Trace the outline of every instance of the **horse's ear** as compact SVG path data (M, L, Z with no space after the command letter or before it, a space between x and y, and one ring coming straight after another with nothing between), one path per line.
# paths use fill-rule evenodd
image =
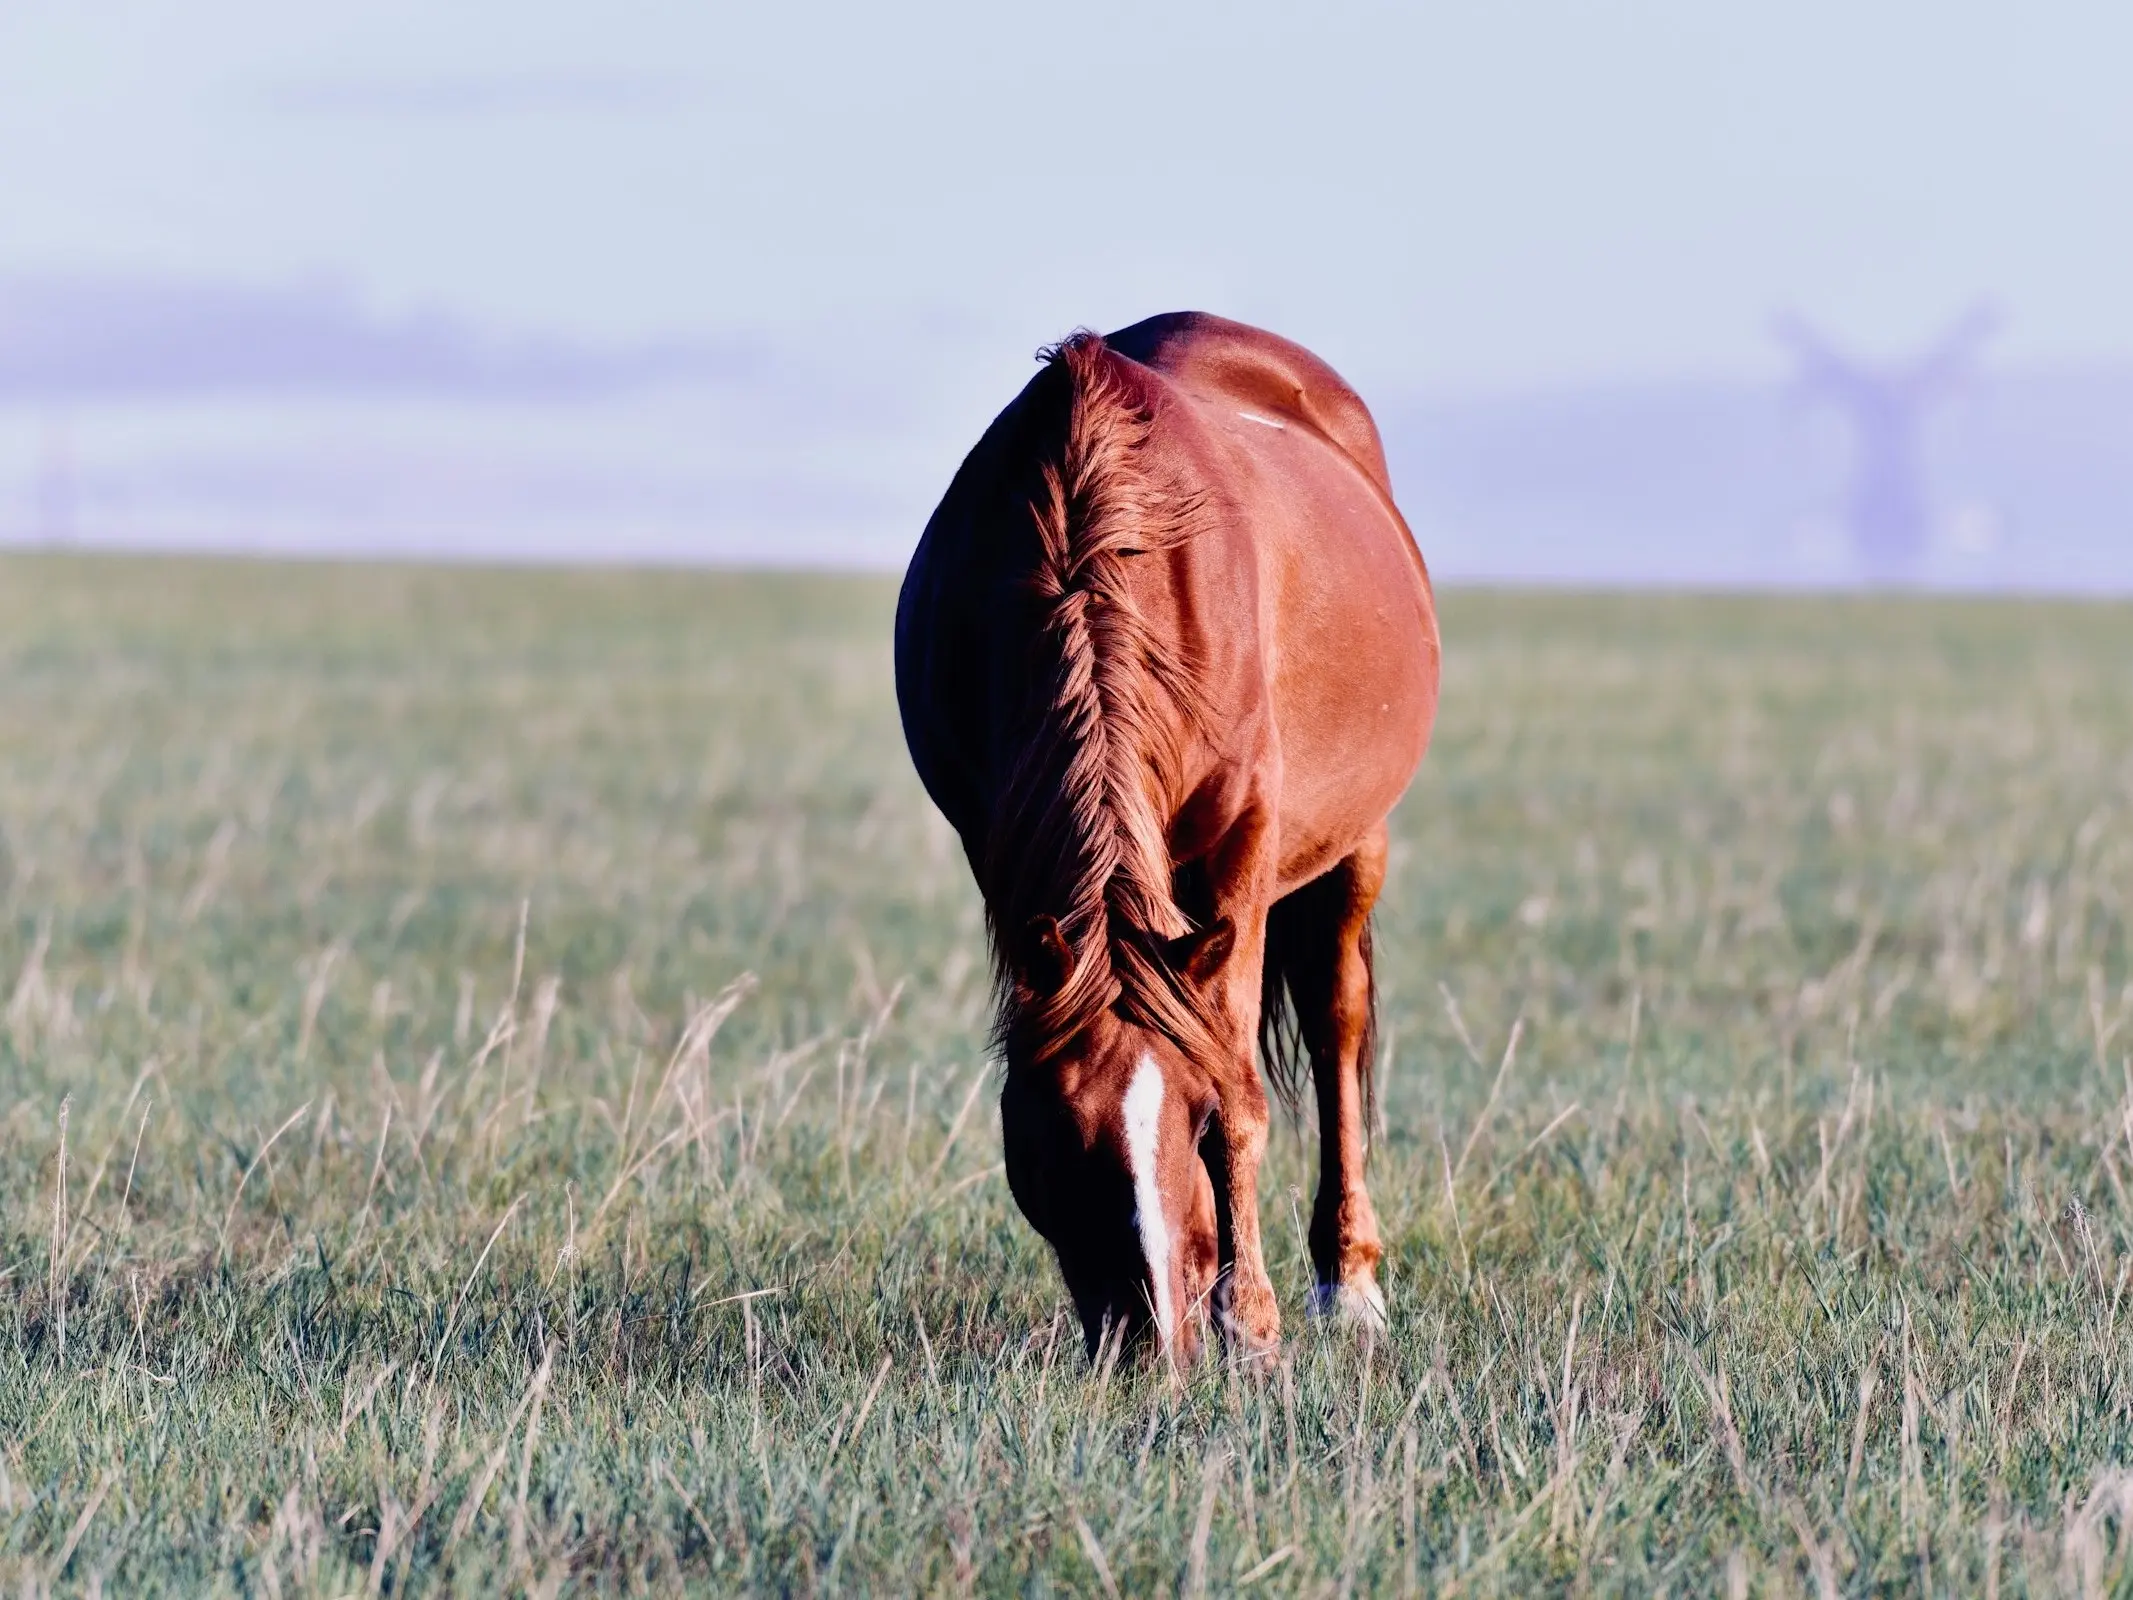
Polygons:
M1227 961L1234 947L1235 931L1233 922L1225 915L1204 927L1165 943L1165 957L1172 969L1191 982L1203 984L1211 980Z
M1041 999L1050 1000L1066 987L1074 968L1073 956L1058 920L1050 915L1039 915L1031 919L1022 932L1015 958L1016 973L1024 986Z

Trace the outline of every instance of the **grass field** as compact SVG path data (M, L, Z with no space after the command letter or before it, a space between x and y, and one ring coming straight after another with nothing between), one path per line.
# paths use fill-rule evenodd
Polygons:
M0 1588L141 1594L552 1591L1482 1593L2107 1593L2133 1584L2133 972L2133 610L2100 606L1447 594L1444 719L1404 808L1379 932L1388 1084L1372 1184L1388 1237L1392 1336L1367 1346L1303 1320L1308 1164L1294 1132L1276 1137L1265 1219L1290 1337L1270 1371L1088 1372L1050 1262L999 1178L978 910L958 852L910 775L893 711L886 582L714 576L493 573L9 557L0 574Z

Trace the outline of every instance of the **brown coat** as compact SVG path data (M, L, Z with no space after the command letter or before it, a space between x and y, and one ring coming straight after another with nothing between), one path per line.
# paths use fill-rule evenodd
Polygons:
M1255 1346L1278 1338L1278 1318L1258 1246L1256 1174L1268 1116L1251 1049L1257 1034L1278 1070L1285 1004L1317 1081L1328 1145L1312 1241L1324 1291L1378 1307L1376 1226L1361 1181L1371 1052L1368 914L1383 875L1384 820L1420 763L1434 715L1440 655L1428 573L1391 496L1377 434L1361 401L1327 366L1291 342L1217 317L1179 313L1064 343L973 448L928 526L905 581L897 618L897 678L906 736L923 782L961 837L987 906L998 971L1010 1177L1025 1210L1054 1243L1093 1343L1105 1326L1155 1323L1164 1346L1196 1344L1185 1311L1211 1302L1225 1328ZM1162 1077L1143 1094L1150 1126L1133 1125L1127 1105L1144 1061Z

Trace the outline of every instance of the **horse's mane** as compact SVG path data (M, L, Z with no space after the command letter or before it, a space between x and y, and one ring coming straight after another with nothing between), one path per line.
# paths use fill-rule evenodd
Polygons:
M1039 354L1051 367L1035 388L1058 406L1038 428L1037 467L1021 495L1036 530L1037 556L1026 587L1034 625L1027 708L1018 721L986 838L985 897L995 963L998 1043L1010 1061L1045 1061L1113 1005L1204 1059L1217 1035L1203 1002L1164 961L1160 942L1192 931L1174 898L1172 862L1156 795L1176 793L1191 732L1203 719L1204 693L1178 639L1159 636L1136 606L1127 580L1129 563L1187 540L1203 520L1200 499L1164 475L1150 454L1155 402L1129 362L1085 329ZM1050 997L1037 996L1017 980L1018 940L1043 915L1057 918L1073 959L1064 985Z

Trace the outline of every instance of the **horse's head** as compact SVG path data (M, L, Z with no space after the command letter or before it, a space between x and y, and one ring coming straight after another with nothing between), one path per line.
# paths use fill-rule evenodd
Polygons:
M1197 1356L1222 1257L1210 1163L1222 1164L1215 1079L1164 1032L1134 1020L1123 1006L1102 1008L1070 1038L1024 1061L1012 1047L1001 1105L1006 1174L1018 1205L1056 1253L1093 1358L1108 1331L1131 1342L1152 1334L1155 1347L1181 1363ZM1075 975L1075 957L1056 919L1039 916L1010 955L1014 980L1038 1004L1063 989ZM1159 957L1177 984L1204 989L1230 955L1234 932L1226 919L1160 947Z

